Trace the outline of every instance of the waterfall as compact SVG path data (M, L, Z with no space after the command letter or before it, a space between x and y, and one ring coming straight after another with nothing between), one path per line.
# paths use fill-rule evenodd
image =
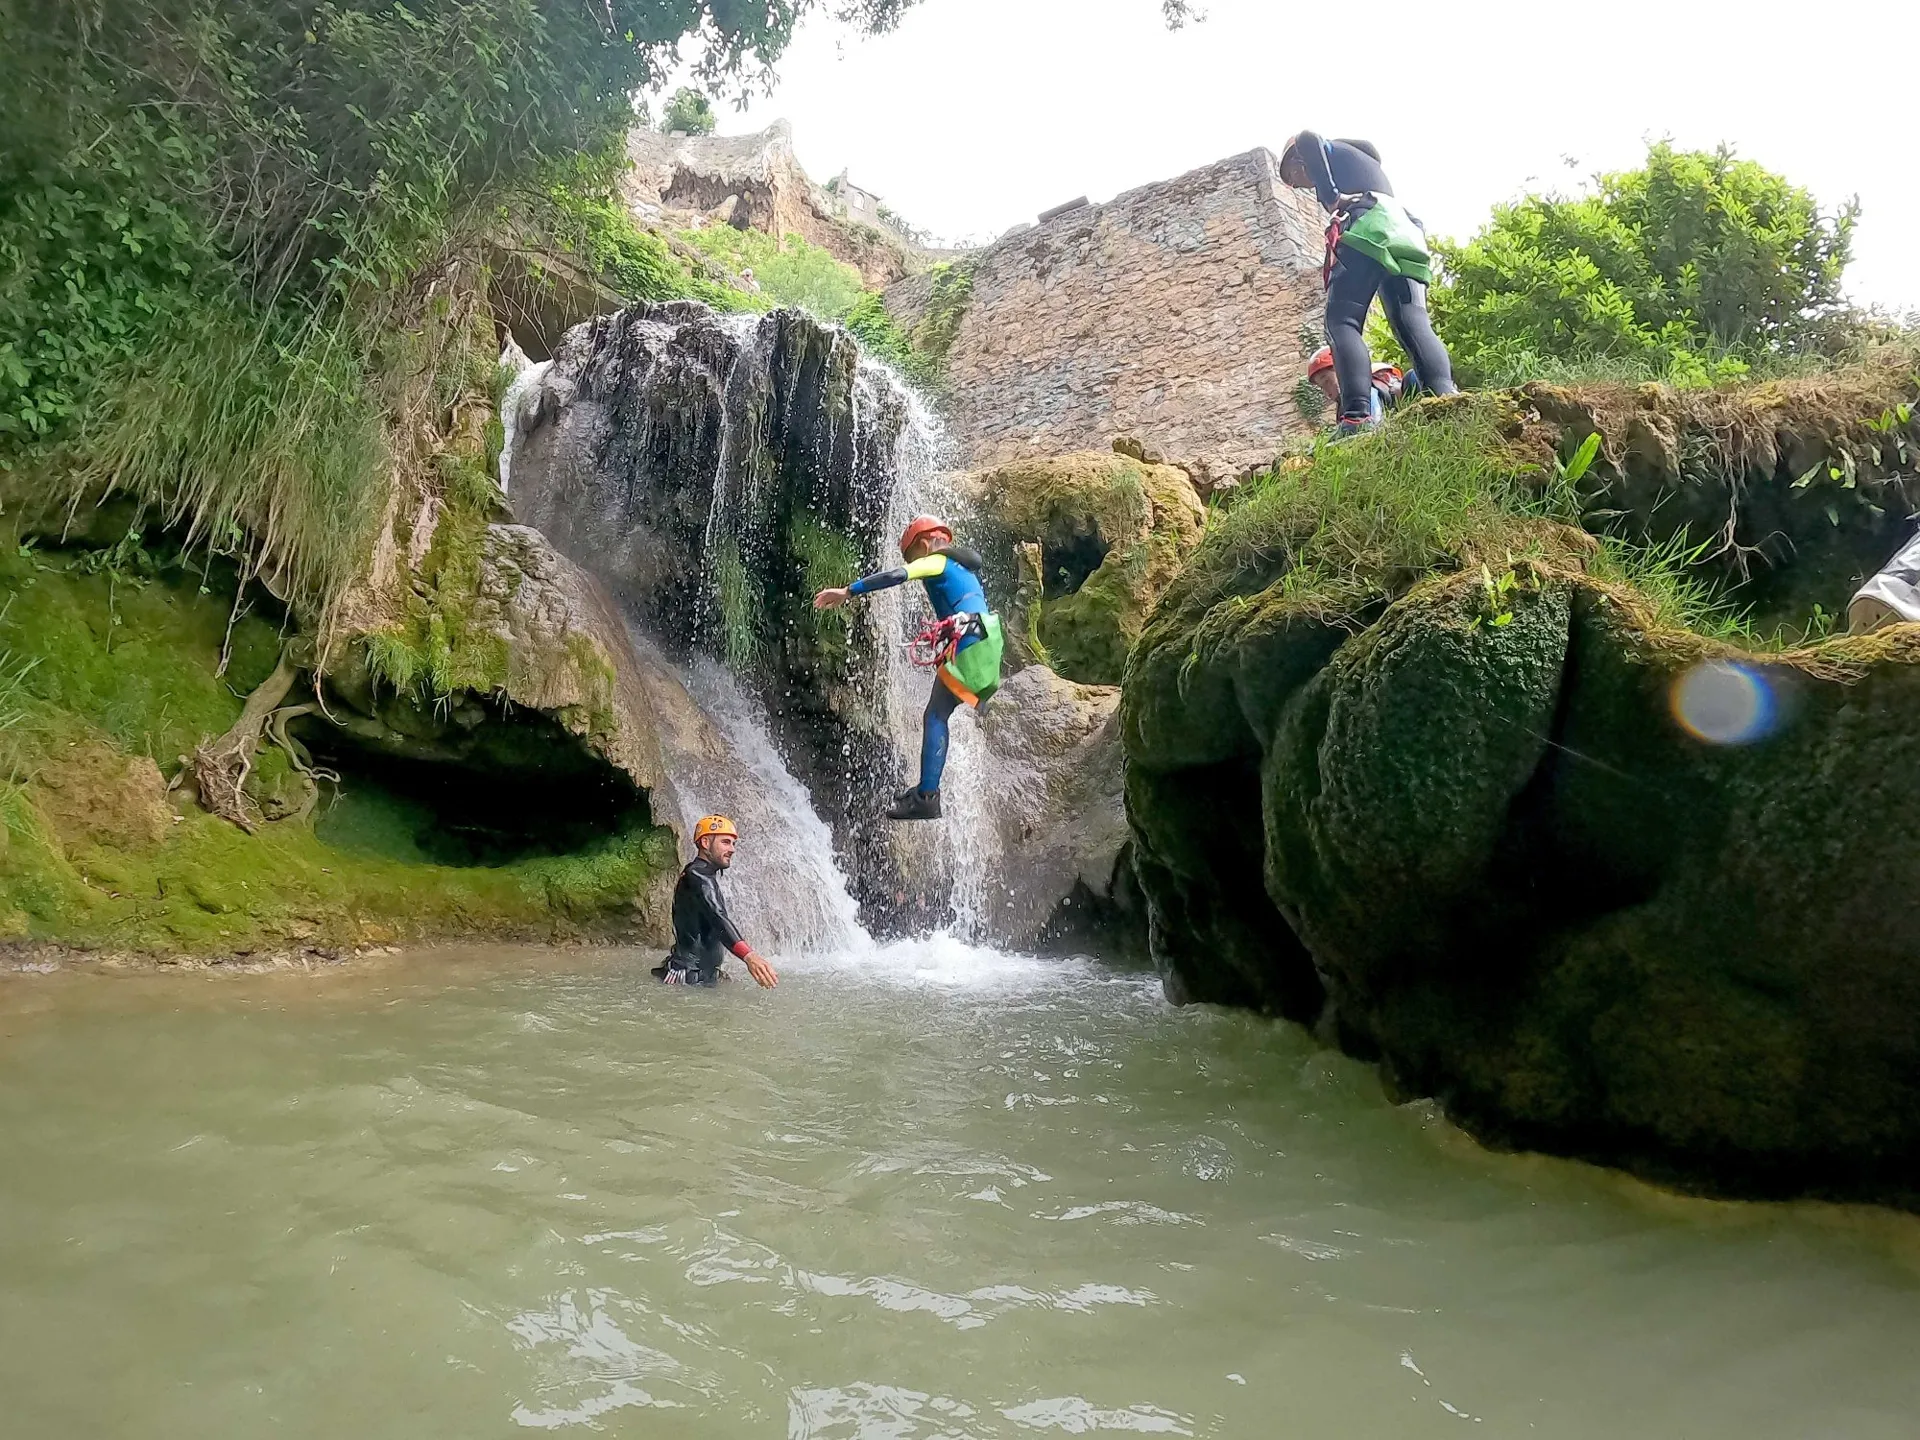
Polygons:
M831 831L813 809L809 795L775 750L764 712L727 669L711 657L698 657L684 667L667 660L644 635L634 634L635 650L657 718L663 755L683 835L704 815L718 812L733 819L743 835L728 877L729 909L745 933L769 953L840 953L865 949L869 941L846 878L835 861Z
M971 718L956 717L943 825L897 825L882 818L888 801L915 773L930 673L910 665L905 646L927 607L914 586L823 616L810 608L813 591L897 562L896 537L914 512L953 512L944 431L928 407L888 369L862 356L850 336L794 310L723 318L692 302L669 302L606 315L568 332L545 371L512 386L512 437L502 464L516 516L609 586L643 646L704 717L708 730L668 759L685 820L718 809L771 837L758 856L743 842L741 880L773 854L765 885L739 885L778 899L762 930L801 946L845 943L861 918L884 929L981 931L984 859L977 793L985 768Z
M995 862L982 805L988 770L975 717L959 712L953 718L948 763L942 783L944 822L896 826L895 843L905 868L942 886L947 914L939 919L969 940L985 939L985 891ZM944 426L921 398L876 362L871 368L876 383L891 383L904 395L908 412L897 443L896 478L889 501L886 531L891 545L917 514L935 514L960 523L963 507L950 482L952 451ZM916 771L922 720L934 673L911 662L906 642L921 628L929 609L914 586L883 592L872 600L878 622L892 641L886 652L887 695L893 732L899 737L910 775Z
M537 401L540 385L550 367L551 361L530 362L510 339L500 364L514 368L515 373L501 400L500 412L503 434L498 477L502 493L510 494L511 465L518 433L532 416L522 419L522 408L532 399Z

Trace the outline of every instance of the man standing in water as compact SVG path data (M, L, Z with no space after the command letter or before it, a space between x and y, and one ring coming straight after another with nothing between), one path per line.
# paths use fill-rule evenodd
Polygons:
M815 609L835 609L851 599L917 579L923 582L939 620L920 637L920 643L932 648L935 679L924 715L920 775L917 785L902 792L887 813L887 819L903 821L940 819L942 812L940 788L948 751L950 717L961 703L976 707L985 703L1000 684L1003 643L1001 621L988 608L979 575L983 563L975 550L955 544L951 527L933 516L912 519L902 536L899 546L906 565L857 579L846 587L821 590L814 598Z
M765 989L777 985L777 973L740 935L728 913L719 882L721 872L728 868L738 842L738 831L726 816L708 815L694 826L695 859L684 867L673 896L672 913L675 936L672 952L652 973L665 983L707 985L718 983L727 952L743 960L752 978Z

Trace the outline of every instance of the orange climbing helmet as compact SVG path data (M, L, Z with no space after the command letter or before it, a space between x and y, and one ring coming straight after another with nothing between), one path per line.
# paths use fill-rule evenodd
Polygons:
M903 557L917 541L930 534L937 532L945 534L950 541L953 537L953 531L947 523L933 516L921 515L912 519L902 534L899 544Z
M1335 363L1333 353L1330 346L1323 346L1313 354L1309 361L1307 373L1309 379L1313 379L1334 368Z
M726 836L738 839L738 832L732 820L726 816L717 814L703 817L695 825L693 831L693 840L696 846L716 836Z

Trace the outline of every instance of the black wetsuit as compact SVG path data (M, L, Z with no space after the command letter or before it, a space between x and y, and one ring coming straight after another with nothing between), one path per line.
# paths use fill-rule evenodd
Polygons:
M1456 392L1448 353L1434 331L1427 309L1424 284L1393 274L1370 257L1342 245L1336 250L1326 295L1326 333L1334 354L1343 420L1366 420L1371 406L1371 358L1363 333L1367 314L1376 292L1394 335L1410 357L1426 394L1444 395ZM1340 206L1341 197L1371 193L1391 196L1394 192L1378 159L1356 142L1338 139L1325 141L1311 132L1302 132L1294 143L1321 205L1330 213Z
M720 977L721 966L727 954L744 956L749 948L730 918L719 882L721 868L702 856L685 866L675 888L672 904L675 943L665 962L653 971L656 977L673 983L714 984Z

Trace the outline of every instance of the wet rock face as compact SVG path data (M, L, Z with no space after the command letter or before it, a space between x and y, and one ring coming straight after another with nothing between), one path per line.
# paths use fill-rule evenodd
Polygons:
M898 392L871 385L847 336L796 311L725 319L692 302L636 306L569 331L536 395L522 403L523 436L513 462L510 501L517 520L538 528L560 551L603 581L629 616L675 655L703 652L722 658L764 705L783 754L823 815L833 818L848 870L867 879L875 896L894 892L890 852L872 816L883 809L895 766L882 698L872 687L881 647L865 606L822 615L811 609L812 592L878 566L905 409Z
M1009 678L981 716L981 733L993 766L993 782L983 792L996 851L1012 860L986 897L988 933L1009 944L1029 946L1045 934L1063 897L1079 894L1084 902L1110 899L1119 858L1127 833L1122 797L1123 763L1117 719L1119 696L1117 688L1074 684L1042 666L1028 666Z

